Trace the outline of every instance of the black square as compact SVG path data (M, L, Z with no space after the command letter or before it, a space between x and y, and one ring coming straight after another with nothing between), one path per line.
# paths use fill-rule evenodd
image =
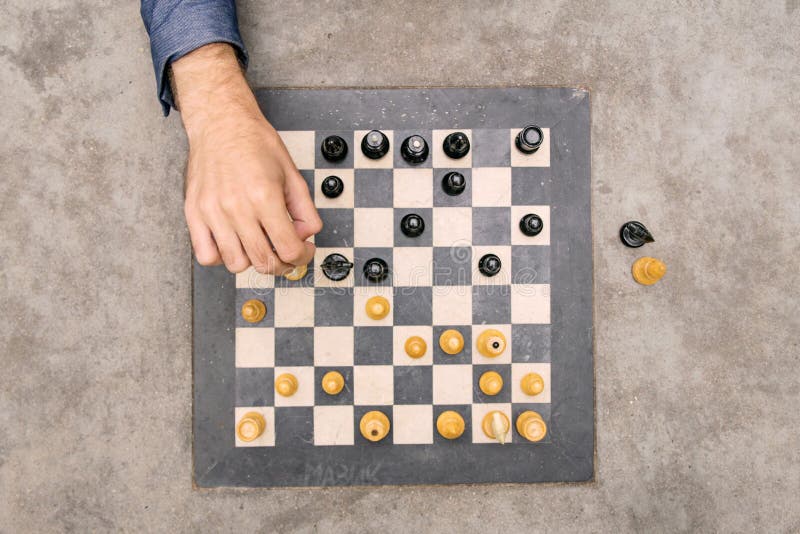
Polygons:
M524 444L534 446L538 444L549 443L552 429L550 425L551 419L551 405L547 403L512 403L512 429L514 433L514 443ZM518 417L524 412L529 410L538 413L544 421L547 427L547 432L544 438L538 442L533 442L529 441L523 437L517 432L515 423Z
M292 327L286 328L280 327L274 329L275 337L275 366L302 366L313 365L314 355L314 329L310 327Z
M323 222L323 228L315 237L315 243L317 247L330 248L345 248L353 246L354 238L354 213L352 209L344 208L321 208L317 210Z
M236 391L236 406L244 407L255 406L272 406L274 403L274 368L237 368L236 371L235 387Z
M511 402L511 391L514 386L511 380L511 364L500 364L496 365L473 365L473 402L478 403L507 403ZM481 389L479 384L480 378L483 374L490 371L497 372L502 378L503 382L503 386L500 392L496 395L486 395Z
M356 365L381 365L392 364L393 360L393 331L392 327L355 327L354 332L354 361Z
M393 447L393 412L391 406L354 406L354 444L357 446L382 447L388 448ZM384 414L390 420L390 429L387 435L379 441L373 442L363 437L360 431L360 423L363 416L370 411L378 411Z
M547 362L551 361L551 325L517 324L511 325L512 361L524 363L531 362Z
M275 443L276 447L289 447L293 448L306 447L313 447L313 407L277 407L274 409L275 419Z
M315 320L314 324L317 326L353 326L353 298L352 289L335 287L329 288L318 288L315 289Z
M315 367L314 372L314 377L315 405L353 405L353 367L348 366L346 367ZM330 395L322 389L322 380L325 374L332 371L339 372L343 377L345 382L344 387L338 394Z
M271 288L261 289L240 288L236 290L236 320L235 324L237 328L249 328L270 327L274 326L274 289ZM266 315L259 323L252 323L245 321L241 314L241 310L244 303L251 299L257 299L264 303L266 310Z
M432 322L432 287L418 286L420 287L399 287L395 289L394 300L394 324L403 326L420 325L430 325Z
M511 228L510 224L511 212L510 207L477 207L472 209L472 244L477 245L509 245L511 237Z
M550 283L550 246L522 245L514 245L511 251L512 262L511 269L511 279L513 284L546 284Z
M433 184L433 203L435 207L466 207L471 206L472 200L472 178L471 169L467 168L462 168L458 169L438 169L434 170ZM451 196L444 192L442 185L443 177L449 172L460 172L465 178L466 182L466 186L463 192L455 196Z
M508 129L472 129L472 163L473 167L506 167L510 166L510 156L511 146L510 133Z
M393 203L393 169L356 169L354 172L354 197L355 207L365 207L369 208L382 207L392 207Z
M414 365L412 366L394 366L394 404L432 404L432 365Z
M419 129L417 130L394 130L394 145L391 149L393 153L393 166L396 168L432 168L432 162L433 151L432 140L432 130L428 129ZM423 162L419 164L411 164L407 162L402 158L400 149L403 141L408 137L413 135L419 135L423 137L429 146L429 153L427 159Z
M471 330L471 326L463 325L459 326L433 326L433 364L471 364L471 353L472 347ZM464 339L464 348L460 353L453 355L445 353L440 347L439 340L443 332L452 329L461 333Z
M354 146L354 138L353 131L343 130L328 130L324 131L318 130L315 133L315 167L320 169L327 168L354 168L354 150L360 150L360 146ZM330 135L339 135L347 144L348 148L346 156L344 159L338 162L331 162L327 160L322 156L321 147L323 140Z
M356 286L392 286L393 257L392 248L388 247L356 247L354 250L354 256L353 260L354 266L354 282ZM364 266L367 261L374 258L379 258L386 262L389 272L385 279L379 282L370 282L364 275Z
M432 246L433 223L432 212L432 208L395 208L393 220L394 222L394 246L415 247L427 246L428 247ZM414 237L409 237L402 233L401 228L401 222L404 216L409 214L415 214L420 216L423 220L425 227L421 235Z
M512 172L512 205L545 205L550 204L551 195L551 191L553 187L550 168L524 167L513 167Z
M472 286L472 292L473 324L506 324L511 322L510 290L511 286L507 285L487 285L485 286Z
M315 196L315 175L314 170L302 170L298 172L300 173L308 189L310 196L313 202Z
M433 286L467 286L471 284L472 266L472 251L471 247L465 246L455 246L451 247L433 247Z
M434 405L433 408L434 445L442 445L446 444L448 447L469 448L472 444L471 405ZM443 437L438 431L436 424L439 416L446 411L455 411L464 419L465 427L463 434L459 437L451 440ZM472 455L466 455L465 460L472 459ZM480 461L476 456L474 461Z

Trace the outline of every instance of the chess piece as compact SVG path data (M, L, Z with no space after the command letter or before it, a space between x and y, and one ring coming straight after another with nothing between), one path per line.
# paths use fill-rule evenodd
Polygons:
M529 125L522 129L517 135L515 141L516 148L526 154L534 154L540 147L543 140L543 132L541 128L535 125Z
M368 412L361 418L359 426L360 432L364 438L370 441L375 442L379 441L388 435L390 428L390 422L387 416L381 412L376 410Z
M299 266L295 266L292 270L288 272L283 275L287 280L294 281L298 281L305 277L308 269L306 265L301 265Z
M373 130L364 135L361 142L361 150L365 157L372 159L379 159L388 153L390 147L388 137L382 132L377 130Z
M533 372L524 375L520 382L521 389L526 395L533 396L540 394L544 389L545 386L543 377L540 374Z
M441 334L439 340L439 344L442 351L448 354L453 355L457 354L463 350L464 344L464 339L461 333L454 329L448 329Z
M460 159L467 155L470 149L470 143L468 138L464 132L454 132L446 136L443 142L443 150L448 157L455 159Z
M326 160L332 162L337 162L342 160L347 156L348 148L346 141L342 137L335 135L331 135L324 139L321 145L321 153Z
M386 279L389 273L387 262L380 258L371 258L365 262L363 269L364 276L369 282L378 283Z
M644 225L637 221L627 221L620 229L620 240L627 246L633 248L637 248L642 246L646 243L654 242L654 238Z
M299 385L298 380L292 373L285 373L278 376L275 380L275 391L282 396L287 397L291 396L297 392Z
M387 299L382 296L373 296L368 299L365 306L365 311L368 317L374 320L380 320L386 317L390 310L390 305Z
M320 267L326 277L333 281L340 281L346 278L349 274L353 266L353 263L348 261L342 254L334 253L325 257Z
M244 442L251 442L253 441L262 435L266 428L266 422L262 414L255 412L248 412L238 421L236 428L237 437Z
M504 334L498 330L494 329L486 329L477 337L476 345L479 353L486 357L493 358L502 354L506 348L507 342Z
M503 380L501 375L494 371L487 371L480 376L479 383L479 387L484 394L491 396L497 395L503 389Z
M257 299L249 299L242 305L241 312L242 316L245 321L255 324L263 320L266 314L266 307L264 303Z
M506 440L506 437L510 429L510 422L508 417L501 411L494 410L487 413L482 420L482 429L485 435L491 439L497 440L500 444L504 444Z
M540 414L531 410L521 412L516 421L516 429L519 434L526 439L532 442L536 442L540 441L546 436L547 430L546 424Z
M536 214L531 213L525 215L520 219L519 228L524 235L531 237L538 235L543 230L543 220Z
M342 193L344 189L344 184L341 178L332 174L324 179L321 184L321 191L325 197L332 199L339 197Z
M485 276L492 277L498 274L501 269L501 261L497 255L493 254L486 254L481 257L478 264L479 272Z
M442 187L445 193L450 196L456 196L462 193L466 187L466 179L462 173L454 171L452 171L445 174L442 179Z
M343 375L336 371L329 371L323 376L321 384L324 391L329 395L336 395L340 393L344 387L345 383Z
M463 418L457 411L448 410L441 413L437 418L436 424L437 430L442 437L451 440L459 438L465 432L465 422Z
M651 257L643 257L638 259L633 263L632 270L632 274L635 281L643 285L653 285L662 278L666 271L666 265L659 260Z
M427 159L429 152L429 148L427 143L424 138L418 135L413 135L406 138L401 145L401 155L405 161L411 164L418 164L422 163Z
M405 341L404 347L406 354L410 357L416 359L421 358L425 354L427 349L427 345L425 341L422 337L418 336L411 336Z
M401 220L400 227L403 234L408 237L412 238L417 237L423 233L425 228L425 223L421 216L417 214L412 213L404 216Z

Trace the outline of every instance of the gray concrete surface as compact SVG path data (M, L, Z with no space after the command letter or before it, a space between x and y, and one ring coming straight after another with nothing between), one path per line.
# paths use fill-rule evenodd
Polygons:
M0 2L0 310L0 532L53 531L278 531L282 532L573 531L800 531L800 407L797 272L800 180L799 102L800 3L753 1L680 4L599 1L580 3L399 2L395 3L243 2L240 7L243 32L252 54L251 80L255 85L298 86L485 85L521 84L582 85L592 88L596 287L597 473L594 484L567 486L490 486L198 492L191 488L190 248L181 213L181 175L186 146L177 114L164 121L155 101L148 46L135 3L69 2ZM619 246L616 230L628 217L646 221L658 239L646 252L664 258L670 268L664 282L647 290L632 283L627 271L637 253Z

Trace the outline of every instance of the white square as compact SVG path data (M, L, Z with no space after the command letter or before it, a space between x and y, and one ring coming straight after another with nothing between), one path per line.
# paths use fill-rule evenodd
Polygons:
M550 324L550 284L513 284L511 287L511 317L512 323L527 324Z
M314 330L314 366L353 366L354 335L354 331L353 327L316 327Z
M393 366L389 365L363 365L359 366L354 366L354 376L353 380L354 400L354 405L390 405L393 403L394 391L394 375Z
M234 412L235 423L234 424L234 438L236 447L255 447L274 446L276 430L275 428L274 407L235 407ZM265 420L265 426L264 431L259 437L252 441L246 442L239 439L235 432L235 428L242 417L249 412L255 412L260 414Z
M472 248L472 274L471 279L473 285L500 286L505 286L512 283L512 278L511 269L512 265L511 246L476 246ZM479 263L481 258L487 254L494 254L501 260L501 269L499 273L491 277L483 275L479 269ZM505 288L497 288L498 292Z
M354 164L356 168L377 169L393 167L393 157L394 139L392 130L380 130L389 139L389 150L384 156L378 159L372 159L365 156L361 149L361 144L363 137L371 130L355 130L352 147L354 154Z
M392 275L393 285L396 287L409 287L432 286L433 279L432 275L433 271L433 251L432 247L397 247L393 249L393 259L394 267Z
M512 245L550 245L550 225L551 221L550 206L544 205L533 205L529 206L511 206L511 241ZM542 219L543 225L542 231L537 236L527 236L523 234L519 227L519 221L527 214L537 214Z
M358 286L353 288L354 302L353 314L355 326L392 326L393 322L393 292L391 287L385 286ZM384 296L388 301L390 306L389 313L382 319L373 319L366 314L366 304L369 298L374 296Z
M513 363L511 367L512 392L511 403L551 403L551 397L550 374L551 368L550 363L543 362L541 363ZM537 373L543 378L544 384L544 388L542 392L537 395L533 396L528 395L521 390L521 380L527 373Z
M432 292L432 317L434 325L468 325L472 324L472 286L434 286Z
M511 324L501 324L499 325L473 325L472 330L472 363L488 365L495 364L509 364L512 360L512 351ZM506 347L502 354L494 358L484 356L477 350L477 341L480 334L489 329L494 329L500 331L504 336L506 340Z
M393 208L356 208L354 211L354 247L392 247L394 243L393 230L394 230L393 213Z
M471 404L473 401L473 374L472 365L452 364L454 365L433 365L432 375L433 401L434 404Z
M269 274L263 274L258 272L251 266L246 269L246 270L236 274L236 288L257 289L264 289L274 287L274 276Z
M468 207L437 207L433 209L433 245L441 247L463 246L467 246L471 243L472 237L472 208Z
M310 287L277 287L274 292L275 301L274 305L274 309L275 327L314 327L314 289Z
M526 154L522 152L516 147L515 140L522 127L510 130L511 156L511 167L550 167L550 128L542 128L543 137L541 146L534 154Z
M431 365L433 362L433 350L434 352L432 326L395 326L393 329L393 364L397 366ZM405 350L405 343L411 336L416 336L420 337L425 341L427 349L424 355L419 358L413 358L408 355Z
M314 445L321 446L344 445L354 445L354 410L353 406L315 406L313 414L314 420Z
M247 368L260 367L272 367L274 364L274 328L247 327L249 328L235 328L235 367Z
M392 422L393 444L433 444L433 409L432 405L396 405L393 407Z
M472 166L472 157L473 147L471 146L469 152L463 158L457 159L450 158L444 153L443 146L443 142L447 135L456 132L464 132L472 145L472 130L468 129L454 130L432 130L432 140L433 168L468 168Z
M354 284L354 273L352 269L344 279L339 281L334 281L326 277L323 272L321 266L327 256L331 254L340 254L352 262L354 258L354 252L352 248L321 248L317 247L315 251L314 258L314 266L313 281L315 287L352 287Z
M309 170L315 168L315 131L277 131L287 149L298 170Z
M308 406L314 406L315 388L314 366L293 366L291 367L275 367L274 374L276 380L281 374L288 373L294 375L298 382L298 389L294 394L287 397L282 396L276 390L274 394L276 408L277 407ZM274 384L272 386L274 390Z
M415 168L411 169L397 168L393 172L393 206L399 208L433 207L433 171L429 168Z
M354 208L354 169L316 169L314 175L314 201L317 208ZM343 191L337 198L329 198L324 195L321 190L322 184L325 179L332 175L337 176L342 180L343 186Z
M472 206L483 207L502 207L511 205L512 188L511 168L507 167L486 167L472 169Z
M476 404L472 406L472 425L473 443L500 444L500 442L495 439L490 438L483 432L482 425L483 418L490 412L497 410L505 414L509 421L509 430L505 437L505 443L512 442L514 431L514 421L512 417L511 405L506 403L489 403L487 404Z

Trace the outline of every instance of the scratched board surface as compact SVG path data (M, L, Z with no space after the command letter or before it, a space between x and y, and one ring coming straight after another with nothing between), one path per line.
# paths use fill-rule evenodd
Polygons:
M194 345L194 478L197 486L304 486L494 482L580 481L592 479L594 450L590 191L589 94L583 90L568 88L463 89L343 90L266 90L256 93L263 112L279 132L309 188L325 227L314 239L317 251L306 276L296 282L248 270L235 276L220 268L193 267ZM358 428L363 414L379 410L391 423L387 436L376 443L364 438ZM378 160L366 159L359 148L362 137L372 128L386 133L391 148ZM400 155L401 140L416 133L429 143L430 154L422 164L410 165ZM524 438L513 424L521 414L532 411L542 417L548 432L536 443ZM355 265L346 278L333 283L317 267L332 253L341 254ZM538 124L544 133L541 149L526 155L515 146L515 135L527 124ZM501 355L489 359L478 350L478 336L489 329L500 331L508 343ZM436 420L445 410L459 413L466 427L458 439L446 439L437 431ZM486 435L481 422L493 410L502 413L512 424L502 444ZM443 138L454 131L464 132L471 144L468 155L458 159L449 158L442 149ZM236 433L237 422L254 411L265 420L264 430L254 441L242 441ZM319 144L330 134L346 139L349 151L340 162L323 159ZM390 275L377 284L365 278L362 267L369 258L384 259ZM438 337L450 328L464 337L464 349L454 356L444 353ZM391 303L389 315L376 321L365 314L365 302L376 294ZM410 239L400 231L400 220L411 212L425 221L424 234ZM244 321L239 310L251 298L265 303L266 315L257 324ZM460 195L446 195L441 178L453 170L465 175L466 187ZM297 377L298 390L288 398L275 393L275 378L287 372ZM504 384L497 395L485 395L478 382L486 371L498 372ZM344 388L337 396L325 393L320 378L331 370L344 376ZM534 237L519 229L520 218L529 213L540 215L545 229ZM486 277L477 266L485 254L496 254L503 264L498 276ZM321 182L332 174L344 182L344 193L333 199L321 194ZM410 336L421 336L428 348L421 358L409 358L403 344ZM543 377L545 390L529 396L519 384L529 372Z

